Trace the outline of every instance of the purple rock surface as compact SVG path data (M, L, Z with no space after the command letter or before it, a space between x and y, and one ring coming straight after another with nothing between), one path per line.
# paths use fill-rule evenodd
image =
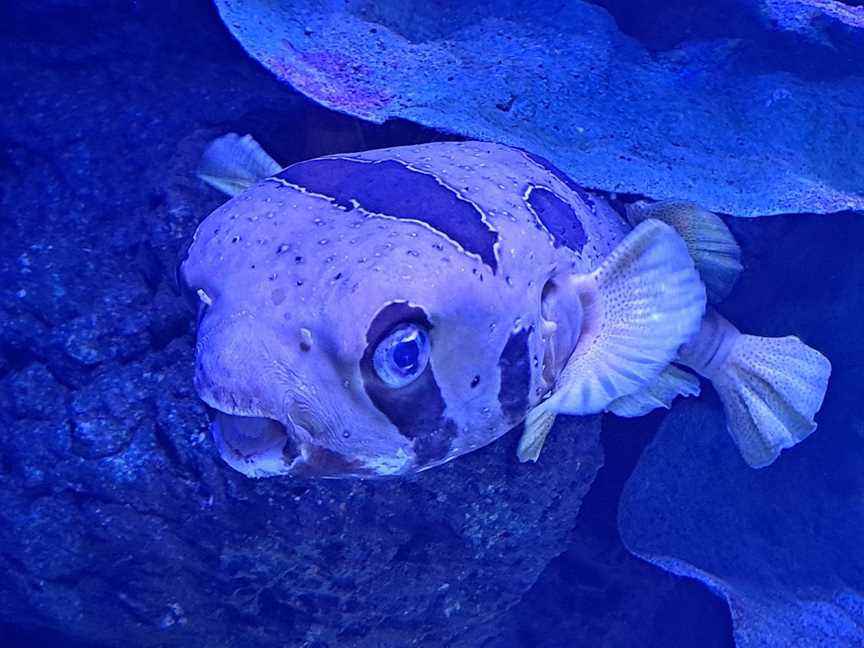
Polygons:
M468 3L338 0L324 4L287 0L215 0L224 22L246 50L279 78L324 106L375 122L398 117L465 136L521 146L549 158L584 186L610 191L692 200L712 210L743 216L798 212L822 213L864 208L864 78L854 70L864 68L864 47L833 51L829 44L793 55L788 39L776 37L757 8L743 1L727 0L704 12L717 17L709 31L699 32L700 26L675 22L675 13L657 30L680 35L673 46L658 50L619 29L616 2L606 2L612 12L588 2L526 4L508 0ZM781 11L784 17L807 15L816 9L802 1L791 8L769 3L765 11ZM811 68L818 59L832 74L814 81ZM839 16L840 7L820 9Z
M744 241L744 263L748 267L725 309L744 331L776 336L793 331L832 359L833 373L816 432L765 470L748 469L729 441L719 404L712 394L675 404L625 487L619 511L619 525L623 540L633 552L674 573L700 580L729 603L738 648L857 648L864 645L864 422L864 409L860 396L860 373L864 357L859 331L863 300L864 262L839 253L847 240L859 240L864 234L860 215L846 214L827 221L788 216L743 223L736 228Z
M802 33L820 39L826 38L824 30L831 27L836 23L851 29L864 29L864 6L855 6L849 3L835 0L762 0L762 7L767 18L774 21L779 28ZM864 34L859 36L864 39Z

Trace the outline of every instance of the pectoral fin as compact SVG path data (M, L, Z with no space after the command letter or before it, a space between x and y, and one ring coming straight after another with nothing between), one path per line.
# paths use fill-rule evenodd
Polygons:
M698 331L705 306L705 290L683 240L672 228L656 220L647 220L636 227L612 252L596 271L588 275L574 275L566 286L567 295L572 296L573 308L582 308L582 323L575 349L557 379L552 395L543 405L556 413L584 415L602 412L615 400L638 391L652 382L677 354L677 349Z
M691 203L683 202L662 201L655 203L639 202L629 205L626 211L628 219L634 226L648 219L656 219L673 227L683 238L706 287L709 302L718 302L725 298L731 290L742 269L740 248L729 229L720 217Z
M268 155L251 135L240 136L235 133L229 133L212 141L205 150L199 164L198 177L211 186L230 196L237 195L256 182L278 172L283 167Z

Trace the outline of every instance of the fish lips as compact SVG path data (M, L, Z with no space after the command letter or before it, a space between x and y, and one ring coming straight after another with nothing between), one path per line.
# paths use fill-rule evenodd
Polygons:
M217 449L225 462L234 469L250 477L265 477L292 473L292 468L302 457L301 440L294 426L289 421L288 425L270 418L251 416L239 416L216 410L211 422L211 430Z
M222 458L230 467L249 477L258 478L285 475L308 478L378 478L396 476L412 470L415 458L407 456L395 466L391 463L360 461L315 443L307 431L290 421L284 422L265 417L233 415L215 409L211 424L212 437Z

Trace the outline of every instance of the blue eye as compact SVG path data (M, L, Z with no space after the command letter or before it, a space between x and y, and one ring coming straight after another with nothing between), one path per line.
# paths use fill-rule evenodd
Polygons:
M373 365L376 373L383 382L390 387L397 388L406 386L418 378L423 372L429 362L429 341L426 331L414 324L406 324L398 327L379 343L374 352L373 359Z

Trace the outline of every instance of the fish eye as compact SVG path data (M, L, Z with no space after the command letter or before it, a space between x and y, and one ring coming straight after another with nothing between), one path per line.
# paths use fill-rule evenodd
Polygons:
M406 386L418 378L423 372L428 364L430 347L428 336L424 329L414 324L404 324L397 327L380 342L375 349L373 357L373 366L378 377L388 386L392 388L398 388Z

